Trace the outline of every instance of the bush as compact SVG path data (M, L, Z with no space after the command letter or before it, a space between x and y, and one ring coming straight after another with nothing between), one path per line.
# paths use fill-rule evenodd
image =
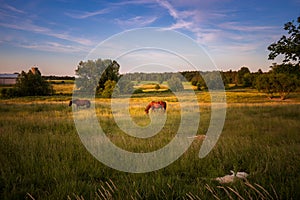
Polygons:
M133 94L138 94L143 93L143 89L139 88L135 90L134 90Z
M7 92L8 94L7 90L8 92L7 88L3 88L1 91L1 97L7 97Z
M167 82L169 87L171 91L175 92L179 92L184 90L184 88L180 79L176 76L172 76L171 79L170 78Z
M2 97L6 97L25 96L41 96L52 95L54 92L52 87L50 83L45 80L41 75L41 74L37 68L32 68L27 74L23 71L19 74L16 85L12 88L8 89L3 89L1 92Z
M106 81L104 85L104 89L101 95L106 98L111 98L112 95L115 89L118 91L115 91L115 94L118 94L119 93L119 89L117 88L116 87L116 82L114 81L113 81L110 80Z
M201 86L202 88L201 83L198 82L196 86L197 86L197 90L200 91L202 90Z
M124 79L120 79L117 84L118 87L121 94L130 94L132 93L134 89L133 87L133 83L129 80Z
M299 80L297 79L296 75L290 75L282 73L267 73L269 74L265 74L259 75L256 79L256 83L255 85L258 90L267 93L268 97L272 99L274 97L274 93L279 93L282 100L286 99L291 92L294 92L299 84Z
M155 87L156 90L159 90L160 89L160 85L158 84L156 84Z

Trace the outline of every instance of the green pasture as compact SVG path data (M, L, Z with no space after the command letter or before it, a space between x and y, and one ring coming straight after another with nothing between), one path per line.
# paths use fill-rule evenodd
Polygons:
M88 152L82 143L77 133L74 123L72 109L68 105L69 95L62 95L36 98L32 97L8 99L0 99L0 199L299 199L300 165L300 113L299 94L292 94L288 101L267 100L264 95L253 90L240 91L236 90L226 92L228 105L226 119L223 131L215 147L205 158L201 159L197 156L203 140L195 139L189 149L177 160L165 168L153 172L137 174L121 172L108 167L101 163ZM149 116L144 114L144 108L149 101L159 99L166 100L168 104L166 126L155 136L146 140L127 136L116 126L111 112L109 99L97 99L92 102L96 107L96 112L101 126L111 140L120 147L134 152L150 152L167 144L175 135L180 122L179 101L172 93L151 94L146 93L133 95L130 101L130 113L133 121L140 125L147 125L150 121ZM197 134L206 134L210 118L210 107L209 92L196 92L199 101L201 118ZM246 181L240 180L227 184L219 184L214 178L230 174L230 170L246 172L250 174ZM89 112L82 108L76 112Z
M132 81L132 82L134 85L134 89L140 89L144 92L160 92L167 91L169 89L168 85L169 84L165 81L160 84L159 83L158 81L142 81L138 82L136 81ZM197 89L196 88L196 86L192 86L190 82L182 82L183 85L185 90ZM156 88L157 85L159 85L159 89Z

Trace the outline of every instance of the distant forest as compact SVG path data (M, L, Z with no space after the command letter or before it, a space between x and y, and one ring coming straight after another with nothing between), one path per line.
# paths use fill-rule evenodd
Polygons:
M211 72L188 71L182 71L184 72L174 73L170 72L160 73L138 73L140 72L125 74L122 75L124 79L132 81L158 81L156 82L161 83L164 81L168 80L173 76L177 74L177 77L182 81L186 81L191 82L191 84L195 86L198 84L205 85L205 81L204 81L203 77L208 76L216 72L217 71ZM224 83L224 85L234 84L246 87L251 87L254 83L255 78L260 74L263 74L262 70L258 70L258 72L250 72L250 70L246 67L242 67L241 69L237 71L233 71L231 70L223 72L224 71L219 71Z
M146 73L140 72L124 74L121 75L122 79L132 81L138 81L136 82L145 81L158 81L156 82L161 83L164 81L171 79L172 76L176 75L182 81L186 81L191 82L191 84L196 86L198 84L204 85L203 77L216 72L209 72L189 71L178 72L178 73L174 72L152 73ZM260 70L257 72L252 72L246 67L242 67L240 70L236 71L231 70L223 72L224 71L219 71L225 85L232 84L239 85L247 87L252 86L254 80L256 76L264 73ZM49 76L42 76L47 80L75 80L75 76L56 76L53 75Z
M211 72L207 72L189 71L185 71L175 73L177 72L147 73L140 72L124 74L121 75L124 79L132 81L154 81L161 82L165 80L169 80L173 75L179 74L182 76L177 76L183 81L193 82L197 81L200 77L210 73ZM220 72L224 81L224 83L238 83L238 73L239 72L230 70L225 72ZM48 76L42 76L47 80L75 80L75 76L59 76L52 75Z
M44 79L49 80L75 80L75 77L73 76L59 76L52 75L48 76L43 76Z

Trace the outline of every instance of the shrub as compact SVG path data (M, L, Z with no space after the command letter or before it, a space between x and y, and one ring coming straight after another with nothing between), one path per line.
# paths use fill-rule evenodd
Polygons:
M170 78L167 82L169 87L171 91L176 92L183 91L184 89L184 88L180 79L176 76L172 76L171 79Z
M104 89L101 95L106 98L111 98L112 95L115 89L118 91L115 91L115 95L116 94L120 93L118 92L119 90L120 89L116 88L116 82L114 81L109 80L107 81L106 81L104 85Z
M3 94L7 97L20 96L40 96L51 95L55 92L54 91L50 83L45 80L41 75L40 71L36 68L32 68L27 74L23 71L19 74L16 85L12 88L6 91L3 91L2 96Z

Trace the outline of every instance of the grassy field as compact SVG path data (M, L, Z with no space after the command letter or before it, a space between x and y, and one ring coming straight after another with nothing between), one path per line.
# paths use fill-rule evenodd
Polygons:
M290 99L286 101L269 101L263 95L252 90L242 91L227 91L227 99L228 105L225 125L221 136L215 147L205 158L201 159L197 156L203 141L195 139L190 148L176 161L165 168L153 172L138 174L126 173L109 168L95 159L85 148L77 134L72 115L72 110L67 104L71 97L62 95L49 97L4 99L0 101L0 199L299 199L300 167L300 113L299 94L292 94ZM143 109L150 100L161 99L168 101L167 120L164 129L157 135L149 139L144 140L127 136L116 127L109 106L109 99L96 99L96 112L102 127L113 142L124 149L137 152L152 151L167 144L176 133L180 119L177 99L171 94L138 94L132 97L130 102L133 106L129 109L133 119L137 124L149 124L149 117L144 114ZM201 120L197 135L206 134L210 117L209 94L205 92L197 92L201 111ZM240 180L227 184L219 184L214 178L230 174L230 170L246 172L250 174L246 181Z

